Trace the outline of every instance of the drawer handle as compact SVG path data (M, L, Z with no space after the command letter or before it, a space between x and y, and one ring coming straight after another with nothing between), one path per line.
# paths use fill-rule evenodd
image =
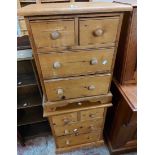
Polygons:
M78 129L74 129L73 131L75 135L75 136L79 135Z
M109 62L107 60L103 60L102 63L104 65L105 65Z
M95 58L93 58L90 62L91 65L95 65L98 64L98 60Z
M57 61L55 63L54 61L53 68L57 69L61 67L61 63Z
M95 86L93 85L91 85L87 88L90 90L94 90L95 88Z
M93 32L94 36L98 36L96 37L102 36L104 31L102 30L104 29L99 28L97 29Z
M82 105L82 103L80 102L78 102L78 105Z
M70 144L69 140L66 140L66 145L69 145Z
M54 40L58 39L58 37L59 39L61 35L60 32L56 31L55 31L51 33L51 38Z
M66 128L64 132L65 134L69 134L69 132Z
M92 125L90 125L90 129L93 130L95 130L95 127Z
M57 94L59 95L63 95L64 94L64 90L60 88L57 90Z
M64 120L64 124L67 124L71 121L69 119L65 118Z
M95 114L90 114L89 117L94 118L95 116Z

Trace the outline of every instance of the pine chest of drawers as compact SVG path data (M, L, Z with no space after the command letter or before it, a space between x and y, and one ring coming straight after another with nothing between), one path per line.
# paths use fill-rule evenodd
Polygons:
M56 142L57 148L64 150L67 148L79 145L98 141L102 140L102 133L106 111L107 107L111 105L111 98L109 92L112 76L115 59L119 37L122 21L124 11L131 11L132 7L127 5L111 3L97 2L75 2L73 3L45 4L36 4L27 6L20 9L18 13L25 17L31 43L33 49L33 53L37 67L44 95L44 100L43 104L45 116L49 118L49 119ZM61 115L58 115L59 109L78 104L78 103L83 105L80 109L72 108L68 115L64 110L61 111ZM102 108L97 108L99 102ZM72 123L68 125L70 117ZM95 117L92 121L89 117ZM85 109L85 105L87 105L87 110ZM91 104L93 104L93 111L92 109ZM91 125L93 129L91 131ZM99 132L93 132L97 130Z

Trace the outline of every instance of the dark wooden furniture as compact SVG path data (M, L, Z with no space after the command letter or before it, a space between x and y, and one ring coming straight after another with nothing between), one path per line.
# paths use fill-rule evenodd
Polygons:
M137 140L136 142L137 136L137 108L136 93L137 87L135 84L121 85L116 81L114 80L112 84L111 90L113 94L113 99L112 104L113 102L113 107L108 110L107 115L106 125L105 132L105 136L107 140L109 151L110 149L111 154L117 154L126 153L132 151L136 151L137 145Z
M125 13L122 26L119 44L118 45L118 50L116 58L116 62L114 70L114 77L122 84L132 83L136 83L137 73L137 4L136 0L115 0L115 2L119 3L128 4L132 6L133 7L133 11L129 13Z
M31 48L26 50L18 50L17 53L17 119L18 133L17 131L18 140L20 140L21 144L24 145L24 140L31 137L36 136L42 135L50 132L50 127L48 122L46 118L43 118L42 97L42 93L40 85L38 80L38 76L35 68L35 64L32 56L32 52ZM23 48L26 46L21 46L19 47Z

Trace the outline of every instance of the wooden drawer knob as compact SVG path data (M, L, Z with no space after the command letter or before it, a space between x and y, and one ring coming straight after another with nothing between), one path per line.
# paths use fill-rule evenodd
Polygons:
M63 95L64 94L64 90L60 88L57 90L57 94L59 95Z
M69 145L70 144L69 140L66 140L66 145Z
M82 103L80 102L78 102L78 105L82 105Z
M53 68L57 69L61 67L61 63L57 61L55 63L54 61Z
M69 134L69 132L66 128L64 131L65 134Z
M107 60L103 60L102 63L104 65L105 65L109 62Z
M92 125L90 125L90 129L93 130L96 128Z
M97 29L93 32L94 36L98 36L96 37L101 36L102 36L104 31L102 30L104 29L99 28Z
M93 85L91 85L87 88L90 90L94 90L95 88L95 86Z
M89 117L94 118L95 116L95 114L90 114Z
M67 124L71 121L67 118L64 119L64 124Z
M74 129L73 132L76 133L78 132L78 129Z
M51 33L51 38L54 40L58 39L58 37L59 39L61 35L60 32L56 31L55 31Z
M75 136L79 135L78 129L74 129L73 131L75 135Z
M93 58L90 62L91 65L95 65L98 64L98 60L95 58Z

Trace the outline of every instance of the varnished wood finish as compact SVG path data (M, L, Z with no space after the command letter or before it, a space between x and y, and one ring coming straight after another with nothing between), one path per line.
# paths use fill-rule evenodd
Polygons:
M94 141L98 141L100 136L100 135L101 134L97 133L93 132L95 133L81 134L77 136L73 136L71 135L72 136L58 137L56 140L59 148L62 148L66 147L80 144L93 142Z
M77 114L75 111L74 113L70 113L62 115L56 116L51 117L51 119L49 116L50 121L52 118L52 124L54 125L58 125L56 126L63 125L61 126L68 124L74 123L77 122Z
M126 153L131 151L135 151L137 147L137 113L136 102L137 104L136 97L136 91L135 91L137 86L133 84L131 84L124 86L120 85L116 80L112 83L112 91L114 96L113 99L113 108L110 108L108 111L106 123L105 133L108 144L109 149L112 155L113 154L119 154Z
M44 81L47 97L48 101L56 101L60 100L76 98L81 97L97 95L106 94L108 93L111 76L110 74L104 74L106 75L99 74L101 75L89 76L84 76L69 78L58 79L48 80ZM64 91L60 94L58 93L60 89L61 90Z
M51 102L47 101L44 100L43 105L45 110L51 112L53 112L55 108L58 108L63 106L70 105L74 107L72 110L77 106L76 105L76 104L81 103L87 106L91 106L95 103L96 105L96 101L98 103L104 103L106 106L106 102L107 103L111 102L112 98L112 94L110 93L109 93L105 95L100 95L94 96L84 97L73 99L64 100L60 101ZM86 103L89 102L88 104ZM75 104L75 107L74 106Z
M73 46L75 43L74 21L73 19L63 20L59 19L61 20L51 20L41 21L35 22L35 21L30 22L31 27L34 38L35 43L36 47L36 48L51 47L71 46ZM55 39L53 39L51 35L53 32L58 33L60 34L59 38Z
M63 126L63 129L62 126L54 126L55 134L57 136L62 136L69 135L73 134L73 135L77 133L79 134L83 134L85 133L98 131L98 129L102 127L102 124L103 120L101 119L93 119L95 120L88 121L84 121L80 123L71 123L73 124Z
M106 17L102 18L84 18L82 19L81 17L79 24L80 24L79 29L80 27L80 45L100 44L109 43L109 42L111 43L115 42L116 38L117 32L119 21L119 17ZM97 30L102 32L103 30L103 34L94 35Z
M67 151L71 146L75 146L74 145L78 147L79 143L81 146L85 143L86 144L91 142L96 141L96 142L102 140L102 133L104 126L104 122L106 114L107 108L112 105L110 104L112 103L104 104L99 102L91 106L89 106L85 104L79 104L76 106L80 108L74 108L69 104L68 106L57 108L56 107L55 111L50 112L46 112L44 108L44 116L48 116L49 121L51 125L52 131L53 132L56 139L56 144L57 148L61 150L61 149L65 147ZM83 139L79 138L82 136L86 138ZM74 109L74 113L73 110L73 108Z
M74 76L87 74L102 73L111 72L113 58L114 52L114 48L107 48L109 49L104 48L103 49L95 50L91 50L69 51L53 52L49 54L40 54L38 55L40 63L43 76L44 79L48 79L61 77ZM59 68L55 68L54 65L57 62L61 63ZM94 61L94 65L93 63Z
M26 19L31 42L33 47L34 55L37 65L43 89L45 95L43 103L44 111L44 116L48 118L55 141L56 142L57 152L66 151L85 146L90 146L103 143L103 132L107 108L111 106L111 100L112 96L109 92L113 71L119 37L124 10L128 12L132 10L132 6L112 3L92 3L94 2L86 3L72 3L46 4L40 4L28 6L18 11L19 15L24 15Z
M124 17L122 27L119 44L118 46L118 50L116 59L116 63L114 73L115 78L122 84L132 83L136 83L137 79L136 80L137 68L137 7L136 0L130 0L132 1L126 0L115 0L116 3L121 3L128 4L133 6L133 11L129 13L129 12L124 14Z
M119 4L104 2L73 2L69 3L65 3L49 4L34 4L27 6L23 8L18 11L18 15L23 16L28 16L45 15L50 15L67 14L90 13L107 12L116 12L131 11L132 9L132 7L128 5Z

